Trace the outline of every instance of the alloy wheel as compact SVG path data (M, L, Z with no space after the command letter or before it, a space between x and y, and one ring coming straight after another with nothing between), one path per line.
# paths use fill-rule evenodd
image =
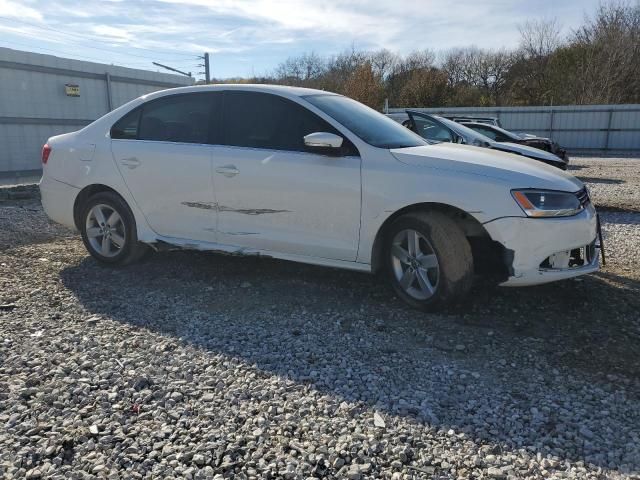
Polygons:
M125 226L121 216L113 207L105 204L97 204L90 209L86 219L86 236L92 248L99 254L105 257L112 258L119 254L125 245L126 233Z
M426 300L433 296L437 290L440 274L438 259L432 246L425 236L413 229L406 229L397 233L393 239L390 252L393 272L401 288L410 296L418 300Z

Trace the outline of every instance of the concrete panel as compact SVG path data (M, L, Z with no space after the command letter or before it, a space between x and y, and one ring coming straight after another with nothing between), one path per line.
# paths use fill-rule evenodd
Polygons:
M171 87L192 85L193 79L182 76L63 58L4 48L0 49L0 143L3 147L0 151L0 173L40 169L40 153L43 143L51 136L76 130L109 111L106 73L110 74L112 81L112 109L117 107L143 94ZM66 96L65 84L79 85L80 97Z

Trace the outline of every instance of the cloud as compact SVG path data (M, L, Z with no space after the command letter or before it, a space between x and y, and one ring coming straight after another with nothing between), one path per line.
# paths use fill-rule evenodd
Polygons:
M57 50L66 47L70 54L100 56L99 49L114 50L114 56L106 55L105 62L143 62L143 56L195 70L195 56L207 51L214 54L217 75L248 75L254 70L267 72L289 56L312 51L324 55L334 54L352 46L359 49L385 48L401 53L424 49L442 50L456 46L475 45L488 48L514 47L519 37L517 26L528 18L558 16L568 29L581 21L584 9L593 9L599 0L536 0L456 0L376 0L149 0L145 1L87 0L0 0L0 17L15 17L16 24L0 19L0 27L14 27L11 35L0 38L0 42L21 41L20 34L34 36L42 48L55 41ZM63 34L20 25L20 20L61 30ZM87 37L82 39L68 34Z
M0 0L0 15L7 17L21 18L39 21L43 21L43 16L38 10L25 5L24 2L19 3L11 0Z

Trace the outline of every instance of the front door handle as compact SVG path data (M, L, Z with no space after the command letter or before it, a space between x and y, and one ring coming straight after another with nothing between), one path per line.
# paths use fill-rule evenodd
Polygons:
M127 158L121 159L120 163L124 166L126 166L130 169L133 169L139 166L142 163L135 157L129 157L131 158Z
M232 177L238 174L239 174L239 170L233 165L226 165L224 166L218 167L216 168L216 172L221 174L227 177Z

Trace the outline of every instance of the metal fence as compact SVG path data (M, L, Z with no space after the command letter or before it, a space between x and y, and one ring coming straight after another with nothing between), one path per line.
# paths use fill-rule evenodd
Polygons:
M587 155L609 155L640 156L640 105L589 105L585 106L522 107L462 107L440 108L419 108L411 109L437 114L483 116L497 117L503 127L514 132L534 134L540 136L552 138L572 154ZM402 114L405 108L389 108L388 114Z
M79 129L113 109L136 97L157 90L193 84L193 78L57 57L0 47L0 145L0 178L18 178L22 176L38 175L41 169L40 152L43 143L51 136Z

